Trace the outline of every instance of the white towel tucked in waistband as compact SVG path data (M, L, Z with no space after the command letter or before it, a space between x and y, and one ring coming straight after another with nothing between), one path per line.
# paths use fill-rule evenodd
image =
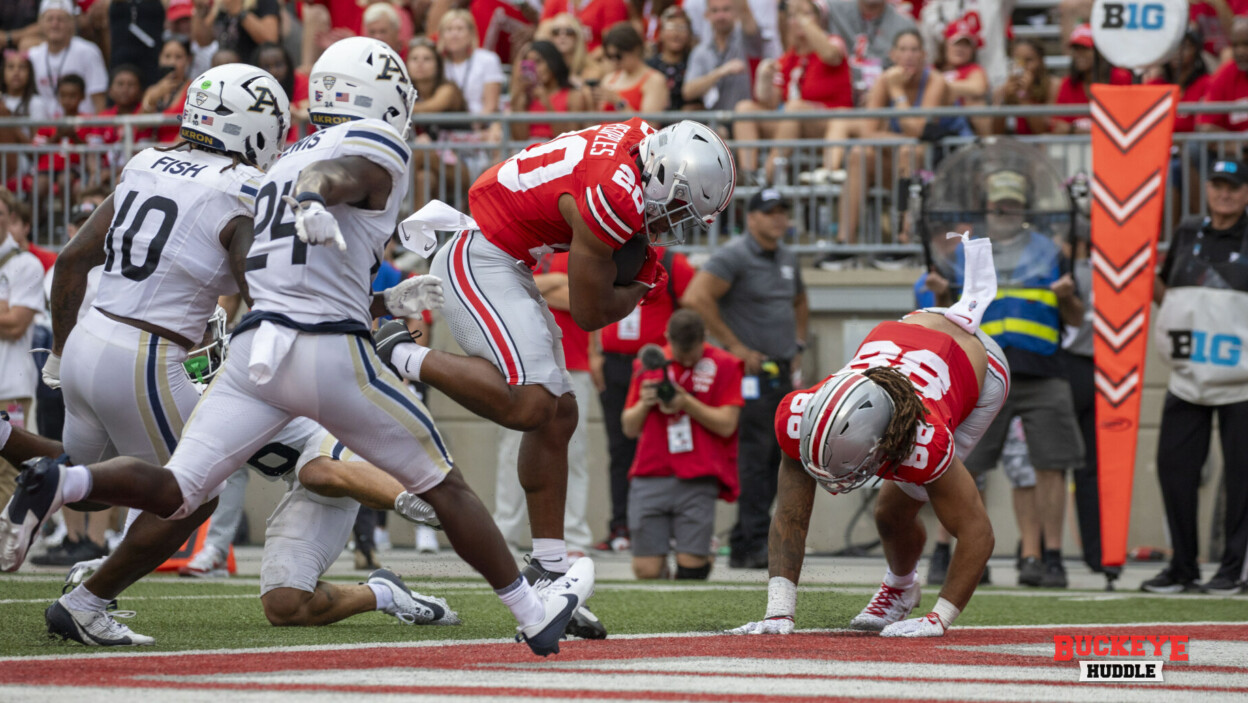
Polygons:
M437 244L436 231L456 231L468 229L480 229L473 218L438 200L432 200L419 210L400 222L398 228L401 243L405 248L427 259L432 254Z
M294 329L266 321L261 323L253 338L248 368L250 380L257 385L264 385L272 379L285 356L289 351L299 331Z
M986 238L971 239L968 233L947 233L947 238L962 237L964 260L963 286L961 298L944 312L944 316L969 333L974 335L978 329L987 308L995 298L997 290L997 280L990 239Z

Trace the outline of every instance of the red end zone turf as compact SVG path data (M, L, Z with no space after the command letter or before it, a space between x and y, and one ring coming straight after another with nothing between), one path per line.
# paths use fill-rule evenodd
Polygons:
M890 640L869 633L806 633L789 636L683 635L564 642L561 654L542 661L515 643L423 643L204 653L141 655L127 652L90 656L0 660L0 699L26 689L11 689L9 685L127 689L161 689L161 700L178 700L177 691L269 691L276 697L294 693L403 694L452 700L461 696L504 699L583 698L640 701L737 701L757 703L821 700L965 699L1012 701L1082 700L1175 702L1199 695L1218 701L1248 698L1248 625L1117 625L1028 628L956 628L944 639ZM1189 638L1187 663L1164 661L1164 683L1080 684L1078 662L1054 662L1054 635L1184 635Z

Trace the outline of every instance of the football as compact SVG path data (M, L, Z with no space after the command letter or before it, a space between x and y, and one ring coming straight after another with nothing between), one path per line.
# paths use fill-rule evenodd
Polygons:
M649 243L648 238L644 233L635 236L614 253L613 258L617 271L614 285L621 286L630 284L636 277L646 259Z

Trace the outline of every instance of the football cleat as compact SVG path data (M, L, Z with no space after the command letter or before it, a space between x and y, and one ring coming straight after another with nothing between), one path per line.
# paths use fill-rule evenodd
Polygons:
M126 646L154 644L155 638L135 633L126 626L116 621L112 615L104 611L74 611L67 608L58 600L45 610L45 619L49 636L59 637L63 640L73 640L88 646Z
M63 490L64 468L59 459L41 457L25 462L17 479L17 489L6 507L0 514L0 571L12 572L17 570L23 563L30 547L44 524L64 503Z
M559 652L559 641L564 637L575 612L594 593L594 565L591 559L581 558L576 561L568 571L540 589L535 586L538 596L543 602L545 609L544 617L539 621L517 628L516 641L524 641L536 655L543 656Z
M574 614L564 635L597 640L606 639L608 633L601 621L583 604ZM526 556L527 564L522 573L525 578L539 593L565 574L546 569L538 560Z
M178 576L208 579L225 578L229 576L226 559L222 557L216 548L206 544L203 549L196 553L190 561L178 568Z
M460 625L461 621L455 611L451 610L444 599L436 597L423 595L409 589L397 574L387 569L378 569L370 574L366 583L383 585L389 588L393 595L393 604L382 611L394 616L406 624L431 625Z
M905 619L918 604L921 597L920 583L916 580L913 585L905 589L890 587L883 584L867 606L850 622L850 629L869 631L882 631L885 627Z

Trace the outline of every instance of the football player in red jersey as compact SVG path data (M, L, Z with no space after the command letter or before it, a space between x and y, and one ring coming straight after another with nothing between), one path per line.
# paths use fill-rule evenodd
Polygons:
M679 242L685 224L707 227L730 202L736 175L732 154L716 133L702 124L686 120L656 131L639 118L568 133L528 148L482 174L468 193L471 210L480 229L460 232L436 253L430 272L443 280L447 293L443 314L466 357L438 352L412 344L397 345L389 362L408 379L425 381L470 410L503 426L525 432L520 451L519 478L526 492L534 549L526 576L539 584L568 569L563 527L567 472L567 446L577 421L577 407L563 357L559 331L534 282L530 269L545 252L568 251L570 314L577 325L591 332L627 316L652 291L663 293L666 276L653 246L633 282L619 287L613 254L635 236L647 236L655 244Z
M971 598L994 546L993 531L973 478L962 462L991 423L1008 395L1009 367L1000 348L977 324L996 289L988 239L967 242L967 285L960 303L947 310L936 308L917 311L896 322L884 322L874 328L845 367L809 389L787 395L776 412L776 433L783 452L778 482L777 508L769 535L769 597L765 618L731 631L736 634L787 634L793 631L797 580L800 575L816 484L837 495L858 488L876 476L885 479L876 503L875 518L888 566L884 582L866 608L849 623L852 629L879 631L884 636L926 637L943 635ZM916 567L927 539L918 511L929 500L942 524L958 539L946 583L932 612L921 618L905 620L921 598Z

